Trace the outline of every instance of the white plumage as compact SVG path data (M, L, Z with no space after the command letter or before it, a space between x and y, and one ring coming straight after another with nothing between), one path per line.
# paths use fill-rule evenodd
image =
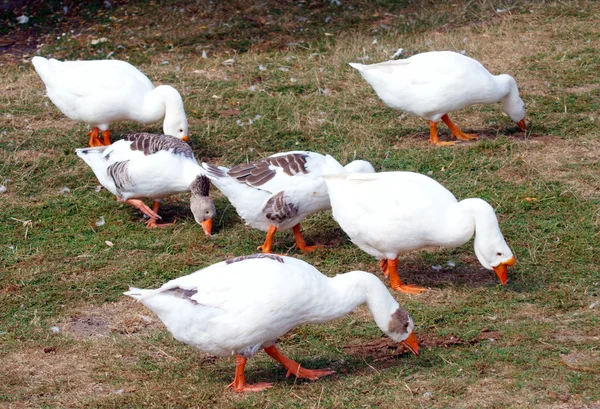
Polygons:
M417 293L425 289L402 284L397 273L397 257L408 252L429 247L453 248L464 244L476 233L474 247L480 263L487 269L494 269L503 285L506 281L507 266L514 265L514 256L503 237L493 208L482 199L474 198L457 201L453 194L432 178L414 172L385 172L370 174L346 174L339 163L328 155L329 169L324 177L331 202L333 217L356 245L369 254L381 260L381 266L385 274L390 277L392 287L403 292Z
M145 75L129 63L117 60L61 61L36 56L32 59L32 63L46 87L48 96L61 112L73 120L87 123L93 127L90 137L90 146L108 145L110 141L109 123L122 120L131 120L145 124L160 121L164 116L163 129L164 133L187 141L188 125L182 99L178 91L167 85L155 87ZM100 142L98 138L98 130L102 131L104 141Z
M277 230L293 229L298 248L303 251L312 251L317 246L306 246L300 231L299 223L309 215L330 208L329 198L322 174L325 157L319 153L304 151L293 151L276 154L251 163L238 165L230 169L203 163L207 175L213 183L230 201L246 224L268 233L265 244L258 248L264 252L271 252L273 236ZM370 163L362 160L356 160L345 166L350 170L357 172L375 172Z
M197 222L202 225L206 234L210 234L212 219L216 212L213 203L208 196L209 184L202 168L195 159L192 151L188 144L172 136L140 133L128 135L109 146L77 149L75 153L88 164L102 185L119 199L136 207L151 218L147 227L158 227L155 221L161 217L157 215L160 199L174 194L191 191L191 208ZM145 198L154 199L154 209L149 209L140 199Z
M476 60L452 51L437 51L418 54L406 59L388 61L376 64L366 65L355 63L350 63L373 88L379 97L389 106L430 121L430 142L440 145L444 145L453 143L439 142L437 134L437 122L443 120L449 127L453 136L462 140L477 139L476 135L464 134L449 118L447 114L474 104L490 104L501 100L503 111L525 131L525 114L523 102L519 95L518 87L514 78L507 74L493 75Z
M243 376L243 370L246 360L263 348L270 355L279 361L292 373L299 377L313 379L333 373L329 370L309 370L301 368L299 364L284 357L274 346L278 338L298 325L322 323L347 315L360 304L367 303L378 326L391 338L408 346L414 353L418 353L418 345L413 333L414 325L408 314L395 300L380 281L370 273L355 271L329 278L305 262L293 258L268 254L257 254L223 261L186 276L172 280L155 290L144 290L132 288L126 294L140 301L160 318L175 338L202 351L219 356L237 355L238 370L232 386L239 392L263 389L271 384L246 385Z

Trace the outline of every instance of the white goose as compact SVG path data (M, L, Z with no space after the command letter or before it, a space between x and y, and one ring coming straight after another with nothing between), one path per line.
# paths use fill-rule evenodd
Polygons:
M486 201L476 198L466 199L458 202L453 194L432 178L414 172L384 172L372 174L347 174L342 167L334 158L327 156L330 174L324 175L331 202L333 217L356 245L369 254L381 260L380 266L385 275L389 277L391 286L397 290L412 294L423 292L425 288L402 284L397 271L398 256L416 250L432 247L452 248L464 244L476 233L474 245L476 256L485 269L494 269L503 286L507 279L507 266L513 266L515 259L500 230L494 210Z
M522 130L526 130L524 103L520 97L516 81L510 75L504 74L495 76L491 74L478 61L455 52L447 51L420 53L406 59L388 61L376 64L366 65L355 63L350 63L373 88L382 101L392 108L401 110L430 121L430 143L437 145L451 145L456 142L442 142L438 140L437 125L441 118L450 129L452 136L462 140L478 139L477 135L465 134L448 118L448 113L475 104L490 104L501 100L503 110Z
M269 254L256 254L232 259L212 265L189 275L172 280L155 290L131 289L124 294L139 300L159 317L176 339L212 355L225 356L236 355L236 369L234 381L229 385L237 392L259 391L271 387L271 383L246 384L244 373L245 362L261 349L278 361L292 374L299 378L314 380L334 373L331 369L313 370L302 368L300 364L284 356L274 345L280 337L299 325L322 323L347 315L359 305L366 302L379 328L392 339L406 346L413 354L418 354L418 344L413 331L414 324L407 312L399 305L378 278L364 271L354 271L328 278L306 262L288 257Z
M325 157L319 153L304 151L291 151L270 156L251 163L238 165L230 169L203 163L207 175L213 183L230 201L246 224L254 228L267 232L265 243L257 249L265 253L272 252L273 238L277 230L293 229L298 249L307 252L315 250L319 245L307 246L301 233L299 223L308 215L331 208L322 175L322 170L325 163ZM348 171L359 172L375 172L370 163L362 160L356 160L345 166Z
M212 219L217 212L209 195L210 181L203 175L204 171L194 157L193 152L188 144L172 136L142 133L126 135L122 139L107 147L98 147L77 149L75 153L88 164L102 185L120 200L136 207L150 218L147 224L147 228L163 227L168 225L155 223L161 217L157 214L161 198L182 192L191 191L190 207L197 223L201 224L206 234L211 235ZM152 210L140 200L142 198L150 198L154 200Z
M163 133L188 141L188 125L182 99L178 91L171 86L162 85L155 88L151 81L141 72L129 63L117 60L61 61L36 56L32 60L35 69L46 86L48 96L61 112L71 119L87 123L93 127L90 133L89 146L110 145L110 123L121 120L131 120L145 124L158 121L164 117ZM99 131L102 131L102 142L99 138Z

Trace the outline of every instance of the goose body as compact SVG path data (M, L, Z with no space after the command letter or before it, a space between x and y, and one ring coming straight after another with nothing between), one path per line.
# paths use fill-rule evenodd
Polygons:
M141 133L128 135L109 146L77 149L76 153L92 170L102 185L119 199L135 206L151 218L148 227L156 227L156 219L160 218L157 214L159 200L171 195L188 191L192 191L191 208L197 222L201 224L207 234L209 234L215 212L214 205L208 196L209 182L203 175L204 171L194 157L193 152L188 144L172 136ZM138 199L153 198L155 209L151 210Z
M440 144L437 135L436 124L442 119L451 129L452 135L460 139L476 139L474 135L463 134L457 126L450 121L448 113L476 104L491 104L501 100L503 111L525 131L524 115L525 116L524 104L519 95L518 87L514 78L507 74L493 75L478 61L458 53L449 51L438 51L418 54L406 59L394 60L368 65L350 63L374 89L377 94L388 106L420 117L430 121L431 143Z
M414 325L408 314L395 300L380 281L371 274L360 271L355 271L329 278L323 275L308 263L294 258L269 254L256 254L223 261L186 276L172 280L155 290L144 290L132 288L126 294L140 301L157 315L176 339L207 353L220 356L237 355L238 370L233 385L238 392L250 390L243 379L243 370L246 360L264 348L267 353L279 361L298 377L314 379L334 372L328 370L314 371L304 369L298 364L282 356L274 346L278 338L297 326L322 323L347 315L360 304L367 303L378 326L395 341L405 343L414 353L419 350L413 333Z
M273 155L251 163L242 164L229 169L225 167L217 167L206 163L202 164L212 182L230 201L242 219L250 226L268 233L265 243L261 248L265 252L271 252L273 234L278 230L293 229L298 247L303 251L311 251L315 246L306 246L300 232L299 223L308 215L330 208L330 202L322 175L326 157L318 153L305 151L292 151ZM372 165L366 161L358 160L347 165L348 169L360 172L374 172Z
M332 206L333 217L356 245L369 254L379 259L386 275L390 277L394 288L407 292L419 292L424 289L402 285L396 270L398 256L413 251L431 247L453 248L464 244L475 234L475 253L483 267L494 270L503 284L506 282L507 266L514 264L514 257L501 232L493 208L482 199L474 198L457 201L453 194L432 178L414 172L385 172L370 174L350 174L342 173L341 165L329 156L328 161L332 173L324 176Z
M145 124L156 122L164 118L163 125L164 133L187 141L188 125L181 96L173 87L166 85L155 87L145 75L129 63L117 60L61 61L36 56L32 60L35 69L46 86L48 97L66 116L76 121L85 122L93 127L91 142L91 146L99 145L98 131L102 131L105 145L109 144L110 133L108 128L112 122L123 120L131 120Z

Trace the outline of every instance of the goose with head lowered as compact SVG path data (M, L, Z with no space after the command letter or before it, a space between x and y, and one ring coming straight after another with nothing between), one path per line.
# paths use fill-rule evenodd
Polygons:
M524 103L520 97L516 81L512 76L506 74L492 75L484 66L474 59L452 51L437 51L418 54L405 59L388 61L369 65L350 63L372 87L385 104L391 107L428 120L430 127L430 143L437 145L451 145L455 143L438 141L437 124L441 119L449 127L452 136L460 140L478 139L477 135L463 133L448 117L448 113L476 104L491 104L501 100L503 110L518 126L521 130L526 131Z
M242 219L252 227L267 232L265 243L257 249L265 253L271 253L273 244L273 237L278 230L292 229L295 236L297 248L304 252L311 252L321 245L307 246L300 230L300 222L309 215L330 208L329 198L322 175L325 157L318 153L306 151L292 151L276 154L253 162L235 166L230 169L203 163L207 175L215 186L228 198ZM365 160L356 160L345 166L345 171L362 172L374 172L372 165Z
M379 259L381 269L390 280L392 288L406 293L415 294L422 292L424 288L402 283L397 272L398 256L413 251L431 247L454 248L466 243L475 234L474 247L476 255L483 267L494 271L503 285L507 282L507 267L515 264L515 259L500 230L495 212L490 204L480 198L469 198L458 202L452 193L432 178L418 173L408 172L383 172L371 174L353 173L349 175L333 157L327 156L328 168L324 177L331 202L333 217L356 245L367 253Z
M188 141L188 124L181 95L176 89L168 85L161 85L157 87L139 70L125 61L113 60L61 61L36 56L32 60L35 69L46 86L48 96L61 112L72 120L84 122L92 126L92 130L89 134L89 146L110 145L110 124L115 121L130 120L145 124L156 122L163 118L163 133Z
M235 379L229 386L237 392L259 391L273 386L269 383L246 384L244 372L246 362L261 349L284 366L287 370L298 378L313 380L335 373L331 369L313 370L304 368L298 363L283 355L275 346L277 339L299 325L323 323L347 315L359 305L366 303L380 329L391 338L407 347L413 354L418 354L418 343L414 334L414 324L407 311L398 304L380 280L371 274L361 271L353 271L330 278L322 274L308 263L294 258L269 254L257 254L230 259L210 266L189 275L172 280L157 289L151 290L132 288L124 294L138 300L157 315L176 339L211 355L236 357Z
M147 228L163 227L169 224L157 224L157 220L162 218L157 214L161 198L187 191L191 191L190 207L195 219L203 228L206 235L211 235L212 219L216 213L215 207L209 196L210 183L203 170L194 157L192 149L188 144L173 136L140 133L127 135L122 139L109 146L77 149L76 153L91 168L101 184L121 201L133 205L149 217ZM153 208L151 209L139 199L148 198L153 199Z

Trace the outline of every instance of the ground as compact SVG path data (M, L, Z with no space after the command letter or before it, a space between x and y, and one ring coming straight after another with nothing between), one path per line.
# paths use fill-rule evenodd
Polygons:
M233 1L225 2L56 2L4 2L0 8L0 192L0 406L11 408L48 407L124 407L279 408L303 407L502 408L600 408L600 275L597 252L600 233L600 178L597 122L600 105L600 4L592 1L360 1ZM198 159L228 166L286 150L304 149L331 154L344 163L358 157L372 162L378 171L407 170L431 175L461 199L480 196L495 207L504 236L518 259L504 287L476 261L472 241L456 249L404 255L399 262L402 280L431 288L417 297L393 293L414 319L422 353L416 358L381 334L365 306L345 318L323 325L297 328L280 339L280 348L307 368L330 367L338 374L312 382L285 377L285 370L261 352L247 364L249 382L274 382L272 390L240 396L224 388L233 379L234 359L211 357L176 341L150 311L121 294L131 285L150 288L226 258L253 253L265 235L244 225L228 202L215 188L210 191L218 210L213 237L206 238L190 213L188 194L166 199L160 211L166 220L178 219L173 227L148 231L138 210L117 203L73 152L87 143L88 126L68 120L50 101L29 60L36 54L61 59L115 58L132 62L158 84L171 84L181 92L190 124L191 144ZM441 148L429 146L427 121L387 108L347 61L379 62L390 58L401 47L403 57L426 51L446 49L462 52L482 62L491 72L514 75L526 106L527 131L522 133L497 105L467 107L451 116L465 131L479 134L482 140ZM353 245L326 211L303 222L306 241L326 244L324 248L307 255L296 252L290 232L276 235L275 250L306 260L328 276L356 269L368 271L383 279L375 260ZM161 132L160 123L150 125L122 122L113 125L114 136L139 131ZM450 138L446 126L440 125L442 141ZM23 14L30 19L26 24L16 22Z

